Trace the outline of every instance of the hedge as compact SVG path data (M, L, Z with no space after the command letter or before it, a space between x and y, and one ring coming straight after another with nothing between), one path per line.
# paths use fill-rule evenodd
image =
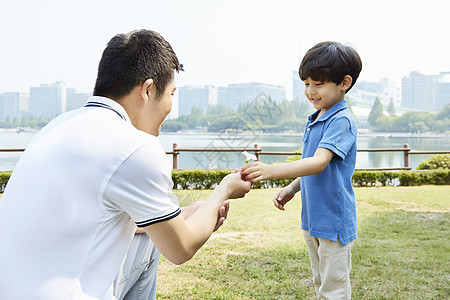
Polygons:
M421 162L420 163L416 169L419 170L443 169L450 169L450 154L436 154Z
M450 169L440 169L438 170L405 171L356 171L353 176L352 180L354 186L375 186L379 185L384 186L409 186L432 185L450 185Z
M5 186L9 179L12 172L11 171L5 172L1 172L0 170L0 193L3 193Z
M450 170L446 169L439 170L407 171L355 171L352 180L354 186L359 186L363 187L372 186L407 186L430 185L450 185ZM214 188L221 179L231 172L231 170L175 170L171 172L174 183L174 188L179 189L209 189ZM278 179L274 180L269 180L253 184L253 188L265 188L282 187L288 185L294 179Z
M232 172L232 170L222 169L216 169L212 170L206 169L186 169L182 170L172 170L172 178L174 182L174 189L211 189L215 187L224 177ZM284 186L289 184L293 179L278 179L262 182L256 183L252 186L255 188L266 188Z
M436 170L406 171L356 171L353 176L353 185L362 187L373 186L408 186L431 185L450 185L450 169L438 169ZM172 177L175 189L212 189L228 174L233 170L223 170L184 169L186 170L172 170ZM282 187L287 185L294 179L276 179L253 184L253 188L263 188ZM0 172L0 193L3 192L7 182L12 172Z

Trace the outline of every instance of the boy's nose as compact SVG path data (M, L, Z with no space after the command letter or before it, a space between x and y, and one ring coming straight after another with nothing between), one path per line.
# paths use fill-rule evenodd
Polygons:
M315 93L315 89L310 86L306 88L306 91L308 95L311 95Z

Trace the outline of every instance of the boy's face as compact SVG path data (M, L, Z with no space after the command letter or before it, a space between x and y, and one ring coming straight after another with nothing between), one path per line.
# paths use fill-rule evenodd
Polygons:
M305 85L305 89L304 94L313 105L315 109L325 112L338 102L344 99L345 94L345 90L342 85L338 85L333 82L328 82L314 81L309 77L304 81Z

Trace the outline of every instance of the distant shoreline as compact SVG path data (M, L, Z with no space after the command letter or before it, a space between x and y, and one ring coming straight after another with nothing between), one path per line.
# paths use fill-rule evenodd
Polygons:
M0 128L0 133L14 133L31 132L38 132L38 130L30 128Z
M274 133L252 132L246 132L242 131L238 132L210 132L190 130L185 131L171 132L161 132L162 135L177 135L181 134L204 135L211 135L234 136L250 136L254 135L261 136L275 136L298 137L302 137L303 133L284 132ZM358 131L358 137L372 137L395 138L401 137L424 138L450 138L450 134L438 133L413 133L391 132L374 132L362 129ZM35 129L29 128L0 128L0 133L34 133L40 131Z
M187 131L169 132L161 132L161 134L166 135L178 135L182 134L203 135L209 135L232 136L250 136L254 135L261 136L275 136L298 137L302 137L304 133L298 133L282 132L278 133L244 132L213 132L193 131L185 130ZM386 132L375 132L367 131L361 130L363 131L358 131L358 137L372 137L395 138L401 137L424 138L450 138L450 135L446 134L430 133L416 133Z

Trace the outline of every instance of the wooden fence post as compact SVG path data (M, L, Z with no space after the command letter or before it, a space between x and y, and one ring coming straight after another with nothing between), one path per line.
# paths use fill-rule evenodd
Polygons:
M403 148L407 149L409 149L404 151L404 166L405 168L409 168L409 155L410 153L409 144L404 144Z
M260 151L259 146L258 144L254 144L255 152L256 160L259 161L260 161Z
M177 170L178 168L178 156L179 152L177 151L178 147L178 144L177 143L173 143L173 170Z

